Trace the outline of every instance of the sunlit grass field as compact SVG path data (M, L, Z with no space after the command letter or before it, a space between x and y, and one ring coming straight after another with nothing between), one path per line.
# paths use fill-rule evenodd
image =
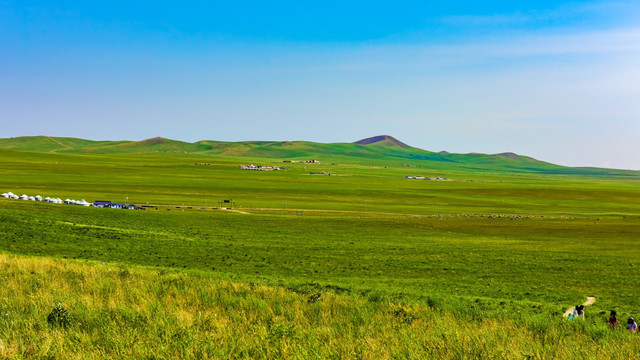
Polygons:
M0 151L0 191L66 198L123 201L161 206L142 211L89 208L0 199L0 245L6 296L1 309L13 315L0 330L0 355L8 357L89 357L172 358L226 357L269 358L493 358L584 358L633 357L639 350L637 336L605 328L608 311L616 308L621 320L640 314L637 286L640 224L640 177L635 172L574 174L423 161L410 162L405 159L363 159L340 156L320 158L321 164L276 163L277 159L174 154L82 155ZM75 316L73 325L65 329L47 327L46 316L59 301ZM566 308L584 301L586 296L596 296L597 302L587 308L587 321L569 324L560 317ZM239 170L237 164L286 165L287 171L259 172ZM213 210L218 198L234 198L239 211ZM405 180L405 175L442 176L452 181ZM343 176L310 175L322 171Z
M601 322L590 321L569 323L559 318L524 317L518 320L495 318L473 318L417 303L413 304L384 300L375 301L355 295L339 295L329 292L305 292L258 284L223 280L210 273L120 266L98 263L7 255L0 255L0 296L0 356L4 358L58 358L81 359L106 358L192 358L245 358L318 359L477 358L589 358L593 359L634 358L640 349L640 337L625 331L612 331ZM65 326L49 324L46 319L57 302L65 309L71 309Z

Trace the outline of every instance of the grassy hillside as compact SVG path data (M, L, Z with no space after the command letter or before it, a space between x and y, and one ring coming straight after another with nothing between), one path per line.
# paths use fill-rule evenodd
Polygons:
M428 358L461 359L495 358L594 359L633 358L640 349L640 338L623 330L613 331L600 322L587 321L570 323L531 316L524 322L506 319L482 320L456 315L423 305L407 304L384 300L370 301L357 297L321 292L292 291L282 287L273 287L215 279L203 274L118 266L94 262L65 261L0 254L0 298L0 358L54 358L77 359L110 358L200 359L204 358L253 359L313 359L346 358L371 359ZM58 302L68 313L49 323L47 318Z
M137 154L160 153L201 155L231 157L283 159L303 160L320 158L353 162L376 160L385 161L418 162L418 165L436 162L447 164L452 168L463 166L478 170L495 170L566 174L602 175L609 176L629 176L630 172L619 170L579 168L568 168L540 161L524 156L508 153L492 155L474 153L466 154L436 153L408 146L392 138L366 144L352 143L341 143L325 144L301 141L286 141L282 142L264 141L225 142L205 140L194 143L188 143L158 137L136 142L132 141L95 141L72 138L38 136L0 139L0 149L13 150L78 154Z

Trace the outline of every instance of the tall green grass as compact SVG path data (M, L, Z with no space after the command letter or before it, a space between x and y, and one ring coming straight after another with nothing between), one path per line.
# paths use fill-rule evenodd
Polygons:
M533 317L518 321L503 319L475 319L416 305L405 305L391 301L369 301L360 297L290 291L285 288L222 280L200 273L186 273L137 267L125 267L109 264L5 255L0 256L0 356L4 358L54 358L77 359L114 358L201 359L205 358L288 359L357 359L438 358L461 359L497 358L584 359L634 358L640 350L640 338L621 329L614 332L601 323L592 321L569 323L550 317ZM45 320L57 302L70 312L70 327L53 327Z
M0 247L5 251L22 254L93 260L211 272L219 277L307 290L328 290L341 294L350 293L373 299L386 297L406 301L431 302L438 308L479 318L498 317L518 318L522 313L535 313L559 316L565 308L583 301L586 295L595 296L600 300L591 308L597 312L616 309L622 314L638 315L639 304L633 279L640 264L637 235L640 231L639 218L574 219L539 217L388 216L374 215L370 216L329 213L316 213L303 216L279 212L233 213L215 210L186 209L133 211L48 204L11 200L0 200Z

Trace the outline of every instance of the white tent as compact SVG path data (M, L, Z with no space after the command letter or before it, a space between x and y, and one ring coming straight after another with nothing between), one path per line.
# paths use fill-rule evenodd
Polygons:
M19 199L23 200L27 200L30 198L25 194L24 194L20 196Z
M36 200L34 196L30 196L29 195L28 200L33 201L35 201Z
M3 193L1 196L5 198L8 198L10 196L6 193Z
M37 195L35 197L36 202L37 201L42 201L43 198L41 197L43 196Z

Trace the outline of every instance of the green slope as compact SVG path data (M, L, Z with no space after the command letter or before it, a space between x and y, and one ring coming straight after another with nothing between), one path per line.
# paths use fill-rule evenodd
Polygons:
M506 171L600 176L637 177L637 172L609 169L565 167L537 160L532 158L511 153L489 155L480 153L458 154L443 152L437 153L409 146L388 136L380 136L382 140L365 144L355 143L319 143L303 141L259 141L227 142L207 140L190 143L158 137L140 141L96 141L64 137L33 136L0 139L0 149L39 152L48 152L78 154L134 154L157 153L184 153L230 157L246 157L248 162L255 158L268 159L284 159L297 160L318 159L324 162L335 161L357 161L364 162L372 160L407 163L419 167L428 167L444 169L456 169L484 171Z

